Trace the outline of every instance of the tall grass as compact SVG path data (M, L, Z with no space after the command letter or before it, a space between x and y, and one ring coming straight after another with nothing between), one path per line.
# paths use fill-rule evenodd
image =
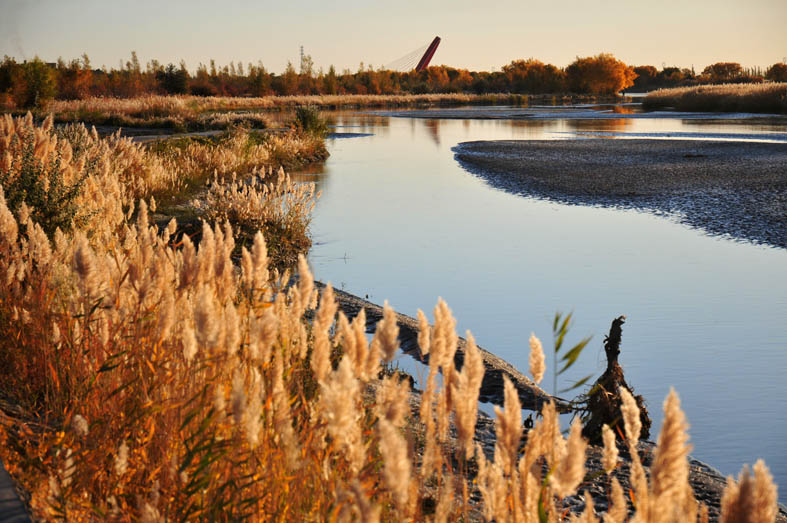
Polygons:
M522 448L521 408L515 388L506 381L504 409L497 408L495 456L489 460L474 443L478 396L485 367L470 333L461 371L453 365L457 347L456 320L442 299L435 308L433 327L422 318L418 341L422 352L429 355L429 374L418 407L412 408L409 383L380 371L396 355L398 332L394 311L387 306L370 342L363 311L351 322L339 311L330 285L319 296L305 258L299 257L297 283L269 268L268 245L260 232L242 249L238 266L234 266L235 235L230 224L204 225L198 246L187 237L173 245L174 220L163 232L151 225L146 202L139 199L134 220L127 213L102 242L91 242L81 227L49 239L27 213L9 209L0 192L0 349L4 415L0 417L0 456L16 480L28 491L34 516L44 519L194 520L199 519L308 520L454 520L479 516L500 521L557 521L565 518L561 499L575 492L585 477L585 442L576 423L566 439L561 433L555 406L548 403ZM640 521L690 521L702 510L688 485L686 424L675 393L665 401L665 422L648 481L637 454L636 412L625 415L634 473L633 503ZM753 480L747 472L729 487L724 509L730 522L743 511L774 515L777 493L764 465L757 463ZM234 183L226 192L216 191L213 202L254 200L267 189ZM611 480L613 502L607 521L624 521L627 501L616 479ZM532 339L534 371L544 373L541 343ZM589 494L584 520L595 521ZM289 205L309 204L304 194Z
M787 82L775 83L703 85L698 86L663 89L651 92L643 99L643 108L650 110L669 108L686 111L750 112L761 113L787 114Z
M309 106L321 109L401 107L411 106L512 103L518 104L526 103L529 98L525 95L493 94L478 95L466 94L422 94L418 95L333 95L238 97L169 96L151 95L134 98L108 98L98 97L81 100L58 100L49 102L42 110L42 114L52 113L58 122L81 122L132 127L170 127L193 130L212 129L224 129L236 124L247 124L258 129L272 126L265 112L276 111L291 111L299 107Z

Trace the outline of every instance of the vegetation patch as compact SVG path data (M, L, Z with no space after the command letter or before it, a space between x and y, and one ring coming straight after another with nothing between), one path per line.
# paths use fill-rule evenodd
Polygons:
M775 83L703 85L698 86L667 89L662 89L649 93L643 100L643 108L649 110L655 110L668 108L682 111L737 112L787 114L787 82Z

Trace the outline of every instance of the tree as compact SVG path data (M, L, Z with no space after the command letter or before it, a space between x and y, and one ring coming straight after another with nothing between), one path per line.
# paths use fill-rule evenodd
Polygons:
M170 94L183 94L187 92L189 76L187 71L182 63L180 68L176 68L174 64L170 63L165 69L161 70L156 73L156 79L163 90Z
M638 90L645 90L653 88L656 84L658 75L658 71L655 66L648 65L642 66L634 67L634 71L637 75L633 85L634 89Z
M503 67L503 72L509 85L509 90L518 93L528 93L535 94L556 92L564 89L565 79L565 73L551 64L546 64L531 58L527 60L516 60Z
M610 54L603 53L593 57L578 58L566 68L566 74L568 86L573 92L595 94L613 94L633 85L635 79L637 75L631 67L616 59Z
M335 68L332 64L329 68L328 73L323 77L323 81L322 92L325 94L329 94L333 95L338 93L338 82Z
M702 73L703 81L710 83L724 83L731 82L744 75L743 69L739 63L729 62L720 62L707 66Z
M22 64L23 77L24 87L17 102L21 106L26 107L39 106L44 102L54 97L56 93L56 86L55 73L53 69L36 56L32 61Z
M776 82L787 82L787 64L783 63L775 63L767 69L765 75L766 79Z

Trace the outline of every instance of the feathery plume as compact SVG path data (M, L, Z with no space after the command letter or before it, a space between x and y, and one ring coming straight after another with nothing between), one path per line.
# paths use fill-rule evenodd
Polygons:
M313 349L311 359L311 367L318 382L322 382L325 378L331 369L330 355L331 351L330 334L330 328L333 323L338 307L332 285L329 282L326 286L321 295L319 308L317 311L313 325L313 334L314 338Z
M198 349L196 337L193 329L190 324L186 324L181 335L181 339L183 347L183 351L184 357L187 362L191 362L197 354Z
M613 476L611 482L610 506L603 519L604 523L623 523L628 513L627 505L623 490L617 478Z
M365 451L362 439L361 428L359 424L360 414L356 406L356 400L360 394L360 384L353 372L351 362L346 358L342 358L337 369L331 373L325 383L321 385L320 412L327 424L328 432L335 442L344 453L349 463L351 471L356 474L361 468L365 459Z
M754 477L750 476L749 466L745 465L739 474L737 482L730 475L727 479L727 486L722 494L721 503L721 515L720 522L725 523L774 523L778 510L777 506L778 495L777 488L767 467L762 460L758 460L754 467Z
M478 396L485 371L482 356L471 333L467 331L466 335L467 341L464 364L461 372L453 371L454 375L450 381L454 409L456 416L455 422L460 446L465 452L465 459L469 459L473 452L473 440L477 418Z
M582 431L581 422L576 418L572 424L569 436L567 441L565 454L558 465L550 479L550 483L558 497L562 498L574 492L584 477L587 443L582 436L581 431Z
M530 372L535 383L540 383L543 377L546 368L545 365L545 358L541 342L532 332L529 341L530 348L529 363Z
M127 444L124 440L119 447L114 463L114 468L117 475L122 477L126 473L128 466L128 457L129 449Z
M609 474L614 470L617 465L619 452L616 443L615 435L606 423L602 428L603 441L604 447L602 461L603 466L606 473Z
M651 494L656 504L661 499L677 499L683 494L685 487L688 483L689 469L687 458L690 451L685 416L680 407L680 399L672 387L663 405L664 417L651 469Z
M510 476L516 464L518 456L518 451L523 429L521 409L521 404L516 389L508 378L504 375L504 409L502 410L497 406L493 407L496 415L495 426L496 435L495 450L495 463L501 464L504 472Z
M71 426L75 433L81 437L87 436L89 429L89 425L86 419L80 414L76 414L72 419Z
M406 380L401 380L395 376L385 376L377 389L375 410L379 419L384 419L391 423L395 427L400 428L404 426L405 418L409 411L409 405L408 400L410 389L410 383Z
M384 477L388 488L392 493L398 507L403 514L408 513L408 504L411 473L411 466L407 454L407 443L396 427L385 419L380 419L378 423L378 431L380 439L380 450L384 464Z
M425 315L421 309L418 309L417 314L418 324L419 328L418 333L418 343L422 356L428 355L430 351L430 332L431 328Z
M394 357L398 349L398 341L399 329L395 312L385 299L383 310L383 319L377 325L375 334L380 333L380 340L382 355L386 362L390 362Z
M624 421L626 437L630 445L636 446L641 432L641 422L639 409L633 396L626 388L622 387L618 390L622 399L621 410Z
M216 315L213 297L207 285L202 285L198 293L193 311L194 319L196 330L196 339L199 345L204 348L210 348L215 346L218 340L219 330L219 325L216 319Z

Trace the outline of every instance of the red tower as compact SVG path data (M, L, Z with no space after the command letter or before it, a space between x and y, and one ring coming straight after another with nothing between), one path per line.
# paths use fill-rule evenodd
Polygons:
M436 36L429 46L421 59L417 65L415 69L416 72L419 72L427 68L441 40L439 36Z

